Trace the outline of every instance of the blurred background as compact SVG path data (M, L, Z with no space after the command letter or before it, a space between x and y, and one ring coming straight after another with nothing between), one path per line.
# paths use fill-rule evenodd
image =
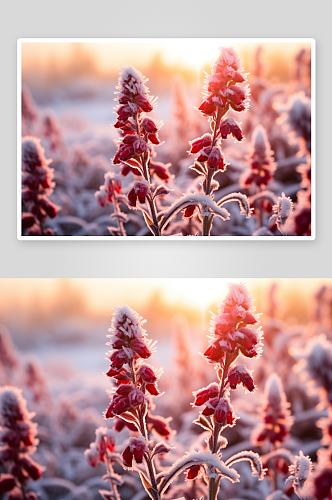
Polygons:
M277 119L283 112L277 110L276 105L286 106L290 97L300 92L309 99L311 92L311 43L297 42L244 42L219 39L154 39L149 41L79 42L42 42L21 44L22 80L22 135L34 135L41 139L47 158L53 158L51 167L55 169L56 188L51 198L61 209L60 217L50 221L58 235L110 235L108 230L110 207L100 207L93 196L103 182L105 172L119 170L110 163L116 151L115 140L119 138L118 131L111 126L116 120L114 94L120 66L132 65L149 78L148 85L151 95L158 96L157 106L151 114L151 118L165 121L159 135L163 144L156 148L157 160L172 164L170 172L176 176L170 187L175 190L167 199L169 203L197 184L196 174L188 169L194 158L188 156L189 142L209 130L208 122L196 109L201 103L204 77L219 56L219 47L233 45L241 57L251 90L250 109L248 113L232 113L242 124L246 140L235 145L233 139L223 140L223 150L230 165L225 173L216 176L220 186L217 197L239 189L239 177L248 167L248 155L253 130L259 123L265 127L278 168L269 187L277 196L284 192L296 202L302 179L297 167L305 161L298 139L294 140L295 131L278 123ZM234 201L230 206L233 221L226 223L218 220L217 234L247 236L255 232L254 221L239 217L239 210ZM144 222L137 213L131 215L131 220L126 227L127 235L147 235ZM132 173L123 180L125 193L134 178Z

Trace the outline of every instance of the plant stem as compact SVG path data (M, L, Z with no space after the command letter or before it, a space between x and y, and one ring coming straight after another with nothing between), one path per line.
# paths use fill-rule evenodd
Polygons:
M110 484L111 492L116 500L120 500L120 496L118 491L116 482L111 478L114 472L111 460L107 452L107 464L109 479Z
M120 217L117 217L120 233L121 236L126 236L126 233L124 227L123 222ZM114 195L114 210L115 214L119 215L120 212L118 199L117 198L115 194Z

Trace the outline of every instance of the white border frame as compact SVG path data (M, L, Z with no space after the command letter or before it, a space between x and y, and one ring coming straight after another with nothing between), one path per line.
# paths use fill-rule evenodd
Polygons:
M315 240L316 236L316 40L312 38L203 38L220 45L224 43L297 43L311 43L311 163L311 184L312 188L311 199L311 222L312 232L311 236L214 236L210 237L198 236L194 238L175 236L150 237L146 236L84 236L22 236L21 231L21 133L22 129L21 116L22 69L22 57L21 44L26 43L132 43L138 42L143 43L152 43L156 40L160 41L175 40L181 41L185 38L173 38L168 38L21 38L17 40L17 239L27 241L68 241L86 241L90 240L99 241L140 241L160 241L160 238L172 241L218 241L222 240L269 241L304 241ZM185 37L186 40L196 40L201 37Z

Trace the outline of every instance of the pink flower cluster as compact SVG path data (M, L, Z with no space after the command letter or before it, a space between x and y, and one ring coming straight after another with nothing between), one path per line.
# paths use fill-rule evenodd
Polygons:
M53 172L55 171L47 166L53 161L45 158L44 148L40 145L40 140L34 137L27 136L22 139L22 203L23 207L22 220L22 230L28 230L27 235L41 235L52 236L53 232L51 228L44 229L44 225L47 217L53 218L56 217L59 208L47 198L53 191L55 184L53 181Z
M260 356L262 349L262 345L261 341L262 335L261 328L254 327L259 321L257 315L254 314L255 309L252 304L252 299L244 285L240 284L231 284L229 288L229 292L225 299L221 304L218 316L212 314L211 326L210 331L212 335L209 345L203 355L210 361L214 363L224 361L226 354L236 358L240 352L243 356L251 358Z
M270 376L266 382L265 391L265 401L263 407L263 423L253 434L253 440L256 445L259 445L266 441L275 444L281 444L289 434L289 430L293 422L289 409L289 403L287 402L280 377L275 373Z
M244 174L240 180L240 182L244 188L254 185L260 188L265 188L271 180L276 167L276 165L273 160L273 155L267 136L265 129L260 125L255 128L252 136L251 149L249 157L250 168Z
M93 467L95 467L100 463L106 463L107 461L108 452L113 452L115 448L115 434L113 430L105 427L101 427L95 430L96 436L95 442L91 443L89 449L85 450L84 454L87 459L89 464Z
M246 80L247 75L243 73L243 69L241 61L234 48L230 47L223 47L219 57L213 66L211 75L206 74L205 85L204 99L199 108L202 114L211 116L219 108L223 110L230 107L235 111L241 112L247 110L249 106L248 96L249 92L248 86L241 86Z
M210 343L204 354L208 361L215 364L218 371L219 383L214 382L194 393L195 399L193 406L205 406L201 413L206 417L212 417L213 428L217 428L217 433L212 432L212 440L209 444L211 453L216 453L218 441L216 437L225 426L234 426L236 419L233 408L230 402L230 389L235 389L240 383L247 391L252 392L255 388L252 373L243 365L231 366L240 354L246 357L259 357L262 349L262 333L260 329L252 326L258 324L258 318L254 313L253 300L245 286L241 284L230 284L228 294L220 305L219 316L212 314L211 327L210 331L212 334Z
M10 495L18 499L23 499L36 500L35 494L31 492L27 494L25 492L30 478L37 481L41 476L42 468L35 461L31 459L29 455L35 452L38 439L36 439L37 429L37 424L30 421L34 414L28 412L25 399L22 397L21 390L15 387L7 386L0 388L0 466L4 466L9 473L1 474L0 487L0 493L11 491Z
M118 174L116 174L109 172L104 175L105 179L104 184L100 186L99 191L95 192L95 196L100 206L104 207L108 204L114 203L114 197L116 193L120 194L122 187L121 176Z

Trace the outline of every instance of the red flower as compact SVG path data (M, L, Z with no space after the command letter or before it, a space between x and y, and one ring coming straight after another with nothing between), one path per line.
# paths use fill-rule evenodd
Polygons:
M198 391L194 392L193 395L195 396L195 400L193 404L195 406L200 406L206 403L209 399L217 397L219 393L219 387L217 383L212 383L207 386L207 387L203 388Z
M222 152L220 146L214 146L211 150L211 151L208 157L208 167L214 170L219 170L224 171L226 167L226 162Z
M168 170L171 164L164 164L160 162L155 162L151 160L150 159L149 166L149 167L151 175L155 174L158 178L166 182L170 180L171 176Z
M230 118L223 120L220 125L220 129L221 137L225 140L229 134L233 135L233 137L240 141L243 139L243 136L241 128L239 123L233 118Z
M130 468L132 467L132 463L133 457L137 463L142 463L144 455L148 450L147 442L143 437L137 438L132 437L129 441L129 445L125 449L122 454L123 461L125 466Z
M243 365L239 365L232 368L231 369L228 374L228 379L231 389L235 389L237 385L241 383L248 391L252 392L255 388L254 382L250 371Z
M194 215L197 205L189 205L185 208L183 216L185 218L190 218Z
M147 416L147 423L151 428L153 430L159 435L167 439L173 435L174 433L170 427L168 423L170 419L166 419L160 416L156 416L149 414Z
M139 357L145 359L149 358L152 354L147 345L145 341L141 338L134 338L130 343L130 347L138 356ZM137 195L141 203L143 203L142 199L140 197L140 193L137 194Z
M144 394L141 390L137 389L133 389L129 394L129 400L131 405L134 406L140 406L145 400Z
M137 374L138 378L142 380L142 382L150 384L157 382L158 378L157 378L153 369L153 368L148 365L144 363L142 364L141 364L137 371Z
M215 421L221 424L223 425L221 426L229 425L231 426L235 421L235 415L234 415L232 407L228 400L224 398L221 398L218 403L218 404L215 409L214 415Z
M137 199L138 199L140 203L144 203L149 192L149 186L147 182L148 181L142 180L144 181L135 181L134 183L134 187L129 191L128 196L128 200L131 206L132 206L136 207Z
M192 480L196 479L199 474L201 467L200 465L194 465L187 469L187 473L186 480Z
M199 152L200 151L205 147L213 145L212 144L212 138L211 134L207 133L201 137L189 142L190 146L191 146L190 153L194 154Z

